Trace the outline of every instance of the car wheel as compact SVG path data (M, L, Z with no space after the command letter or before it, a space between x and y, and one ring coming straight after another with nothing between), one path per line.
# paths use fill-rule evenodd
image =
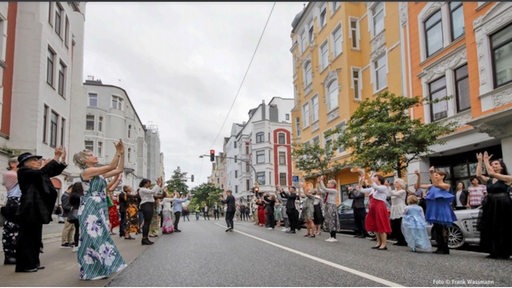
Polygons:
M455 249L459 248L463 246L465 242L463 233L461 229L457 226L455 225L451 225L453 226L448 227L448 247L451 249Z

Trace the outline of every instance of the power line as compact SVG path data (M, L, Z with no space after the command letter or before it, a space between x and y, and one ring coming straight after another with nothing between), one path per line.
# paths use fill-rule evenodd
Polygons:
M219 131L210 147L214 147L215 143L217 140L229 116L238 97L244 83L247 76L260 44L268 24L273 12L276 2L274 2L261 34L259 38L258 42L252 56L247 68L240 85L231 105L231 106L227 113L223 123L219 130Z

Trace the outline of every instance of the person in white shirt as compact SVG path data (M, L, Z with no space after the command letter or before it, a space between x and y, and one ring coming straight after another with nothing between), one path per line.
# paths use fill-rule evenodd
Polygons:
M154 198L155 194L161 191L163 183L161 176L156 180L157 184L151 189L151 180L147 179L144 179L140 181L138 192L141 198L140 209L142 210L144 221L142 232L143 237L141 241L141 245L150 245L154 243L148 239L149 229L153 215L154 211L155 200Z

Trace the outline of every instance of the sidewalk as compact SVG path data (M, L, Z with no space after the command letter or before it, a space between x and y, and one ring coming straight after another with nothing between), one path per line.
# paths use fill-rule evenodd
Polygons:
M43 234L44 253L40 254L41 265L45 266L46 268L33 273L14 273L15 265L3 265L3 257L1 258L0 269L0 287L7 287L32 286L45 287L104 287L119 274L113 274L110 278L106 279L91 281L84 281L79 279L79 266L77 262L77 253L72 252L72 248L60 248L60 233ZM150 246L141 246L141 235L137 235L136 240L125 240L116 235L112 236L123 258L128 265ZM152 241L158 241L158 238L152 238Z

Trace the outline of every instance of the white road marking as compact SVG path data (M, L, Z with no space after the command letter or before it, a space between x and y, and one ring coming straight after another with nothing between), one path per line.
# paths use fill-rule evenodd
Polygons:
M287 251L318 262L332 267L358 276L376 282L385 286L396 287L403 287L405 286L378 277L370 274L341 265L323 259L306 253L301 252L291 248L269 241L255 236L238 230L234 230L232 231L246 236L268 244L279 248ZM214 224L223 227L228 227L220 224L216 223Z

